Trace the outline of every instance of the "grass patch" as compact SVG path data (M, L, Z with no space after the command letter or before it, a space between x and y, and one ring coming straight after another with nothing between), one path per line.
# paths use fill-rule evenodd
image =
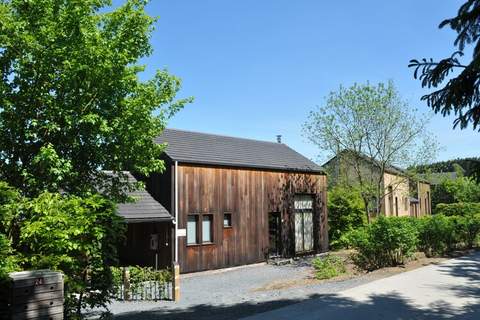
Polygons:
M336 256L329 255L324 257L318 257L312 260L312 264L315 270L315 278L320 280L333 278L346 273L346 267L344 262L341 258Z

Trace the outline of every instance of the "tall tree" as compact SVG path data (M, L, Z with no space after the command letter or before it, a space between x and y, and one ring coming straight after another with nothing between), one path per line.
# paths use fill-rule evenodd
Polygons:
M456 17L442 21L438 28L449 27L458 34L453 45L458 49L451 56L439 61L424 58L420 60L414 59L410 61L409 67L414 68L414 78L421 80L422 87L435 88L436 90L422 97L432 109L436 113L440 112L443 116L453 113L457 116L453 127L466 128L470 122L474 129L480 129L480 93L479 89L480 75L480 0L468 0L459 9ZM470 63L463 63L461 59L467 46L473 46L473 55ZM454 77L451 73L459 71Z
M99 169L132 170L145 174L163 169L163 163L159 157L165 146L155 144L153 140L164 128L167 120L192 99L174 100L180 86L180 79L161 69L149 80L141 81L138 76L146 68L139 64L139 60L151 54L152 50L149 40L156 20L145 13L145 0L129 0L113 10L109 0L29 0L0 0L0 177L29 196L35 196L45 190L54 192L61 190L73 194L86 194L99 187L121 196L125 187L121 175L106 175Z
M339 183L359 189L368 219L372 210L377 214L381 211L381 202L389 192L384 185L383 179L385 172L392 168L401 167L406 168L415 164L425 163L433 159L437 150L437 146L434 140L426 130L427 118L416 111L403 101L390 81L387 85L381 83L376 86L368 84L356 84L349 88L340 87L339 91L330 93L324 105L311 112L308 120L304 126L304 131L307 138L329 156L341 155L342 161L347 162L346 166L354 177L349 181L342 181L341 176ZM391 182L393 190L408 180L412 174L402 170L400 177Z

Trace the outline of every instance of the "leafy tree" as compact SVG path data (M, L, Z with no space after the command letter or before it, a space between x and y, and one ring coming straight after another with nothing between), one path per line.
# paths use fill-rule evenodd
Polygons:
M455 203L471 203L480 202L480 185L476 181L468 177L460 176L454 179L448 178L444 178L439 185L434 186L432 193L432 207L436 208L437 205L442 203L446 204Z
M470 158L459 158L451 160L435 162L430 164L418 166L416 169L419 173L429 173L450 172L454 172L458 171L459 166L463 175L469 177L474 178L478 182L480 182L480 158L476 157L472 157Z
M355 229L364 225L365 221L365 215L363 209L363 202L360 194L357 190L340 186L334 186L328 193L328 220L330 244L332 247L341 246L342 236Z
M454 112L457 118L454 122L454 127L466 128L470 122L475 130L480 124L480 93L479 89L480 73L480 35L478 31L480 27L480 0L467 0L459 9L456 17L444 20L440 24L438 28L449 27L458 34L453 45L458 49L451 56L439 61L424 58L420 60L414 59L410 61L409 67L414 67L414 78L421 80L422 87L435 88L436 90L422 97L435 113L439 112L444 116ZM461 61L466 47L473 45L473 55L469 64ZM459 72L452 76L455 71Z
M0 178L29 196L35 196L45 191L55 192L60 191L80 195L94 192L100 186L105 192L122 196L127 180L105 175L98 169L132 170L146 175L163 169L163 162L158 158L165 146L155 144L153 140L164 128L167 120L192 99L174 100L180 86L180 79L162 70L157 71L153 78L142 82L138 77L145 68L137 62L153 52L149 41L155 22L144 10L147 0L129 0L113 10L108 0L59 1L55 0L0 0Z
M334 172L330 176L336 178L338 183L357 188L360 192L364 205L365 213L369 220L371 208L377 216L381 211L381 202L389 192L384 184L383 178L386 171L392 168L402 173L397 180L391 182L392 190L407 182L410 174L397 168L410 166L431 161L435 155L438 147L425 128L427 122L424 116L420 115L409 107L401 98L391 82L385 85L356 84L349 88L340 87L337 92L333 92L329 95L325 105L310 113L310 117L304 126L304 132L309 140L330 156L341 155L348 173L346 179ZM353 175L353 179L348 178Z
M117 243L122 236L124 225L115 213L114 204L109 200L124 201L127 191L136 187L130 184L121 170L131 170L145 175L164 169L160 156L165 146L154 144L154 138L160 134L169 119L192 98L174 100L180 88L180 80L164 70L158 70L151 79L143 81L139 77L146 68L138 62L153 52L149 40L156 20L145 13L146 0L126 0L123 5L112 9L110 0L29 0L0 0L0 178L9 184L0 182L0 254L16 255L22 268L47 268L63 271L66 277L66 311L68 316L78 315L84 306L104 306L109 298L112 284L110 266L115 265ZM95 195L100 191L110 199ZM107 174L103 170L113 170L116 174Z

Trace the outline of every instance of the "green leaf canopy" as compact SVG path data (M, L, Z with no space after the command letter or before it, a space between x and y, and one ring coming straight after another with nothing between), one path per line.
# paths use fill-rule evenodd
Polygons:
M180 86L180 80L165 71L158 71L152 79L141 81L138 75L145 69L137 61L153 52L149 42L155 20L144 12L147 1L131 0L112 10L109 0L0 0L0 177L30 196L35 196L44 191L63 191L74 194L85 194L93 191L98 183L108 178L99 169L132 170L145 174L162 170L163 166L160 156L165 146L155 144L153 140L164 128L167 120L192 99L174 100ZM118 178L114 186L119 187Z

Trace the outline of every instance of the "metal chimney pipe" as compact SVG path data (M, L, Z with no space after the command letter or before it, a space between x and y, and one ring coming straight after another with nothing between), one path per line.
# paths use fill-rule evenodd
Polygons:
M277 141L278 143L282 143L282 139L281 141L282 135L276 135Z

